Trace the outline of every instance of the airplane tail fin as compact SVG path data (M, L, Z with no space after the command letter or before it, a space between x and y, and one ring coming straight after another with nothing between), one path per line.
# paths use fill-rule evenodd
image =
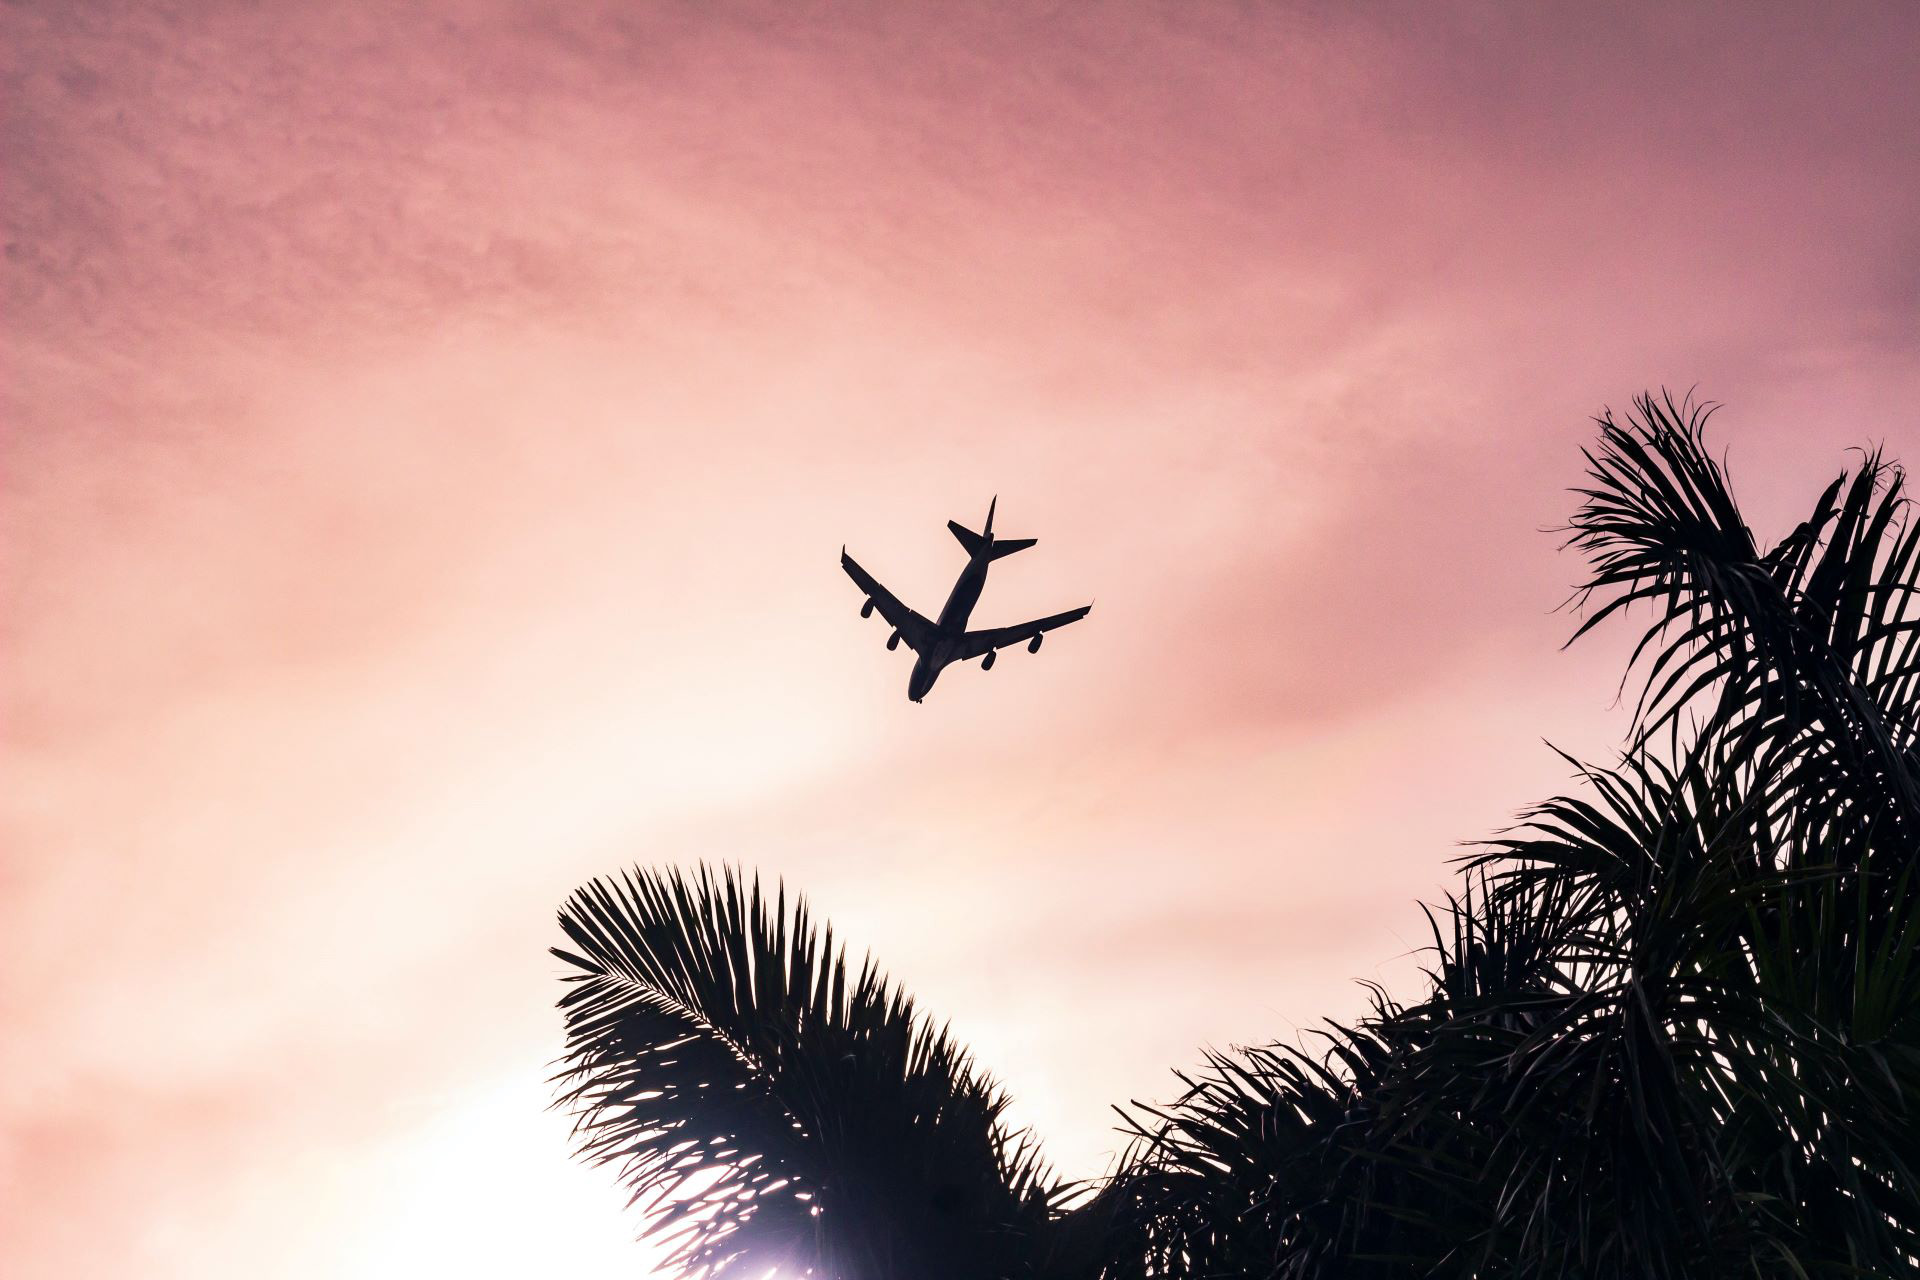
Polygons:
M977 534L954 521L948 521L948 527L970 556L977 556L983 549L987 550L990 559L997 559L1035 545L1036 539L996 539L993 535L993 523L997 499L997 495L990 504L983 532Z

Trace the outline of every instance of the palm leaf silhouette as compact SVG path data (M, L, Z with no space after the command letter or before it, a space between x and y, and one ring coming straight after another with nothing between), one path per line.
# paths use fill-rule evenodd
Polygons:
M1533 808L1519 827L1468 858L1469 889L1437 911L1429 998L1407 1008L1380 997L1356 1027L1329 1027L1323 1055L1286 1045L1213 1056L1178 1104L1134 1113L1144 1149L1134 1169L1154 1275L1653 1277L1920 1274L1920 813L1917 532L1906 520L1903 473L1873 451L1821 493L1810 516L1769 551L1745 524L1721 464L1704 447L1709 408L1647 395L1623 422L1604 416L1570 541L1593 565L1576 599L1591 609L1574 637L1638 608L1651 613L1631 658L1643 681L1626 752L1613 768L1577 766L1584 789Z
M614 1165L687 1275L759 1277L772 1267L824 1277L1025 1275L1066 1189L1050 1180L1030 1142L1001 1128L1004 1098L942 1030L929 1026L869 962L853 970L827 930L815 931L806 903L764 897L757 880L702 868L693 873L639 870L586 885L565 903L559 920L574 949L554 952L576 970L563 1002L568 1036L561 1104L574 1110L580 1153L593 1162Z

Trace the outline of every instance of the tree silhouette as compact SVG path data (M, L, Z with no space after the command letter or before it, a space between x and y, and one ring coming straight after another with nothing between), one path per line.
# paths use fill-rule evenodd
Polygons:
M1076 1189L1050 1179L1027 1141L1000 1129L1001 1096L871 968L849 981L843 957L794 910L731 873L641 873L583 889L562 912L579 984L567 995L568 1093L587 1157L617 1163L638 1198L664 1195L654 1217L691 1275L757 1275L776 1263L838 1280L908 1277L1651 1277L1920 1275L1920 756L1920 611L1914 604L1920 530L1908 521L1901 470L1871 450L1820 495L1808 520L1762 552L1703 436L1710 409L1645 395L1622 422L1605 415L1568 535L1590 563L1578 636L1618 615L1650 615L1629 665L1641 688L1625 750L1611 766L1578 765L1580 792L1551 799L1465 859L1462 889L1435 909L1427 994L1407 1005L1376 989L1368 1017L1323 1029L1319 1050L1283 1044L1208 1056L1175 1103L1129 1110L1130 1156L1104 1185Z
M1035 1275L1073 1239L1057 1226L1070 1187L1051 1178L1028 1138L1002 1127L1003 1096L943 1031L930 1026L869 962L854 971L828 930L816 931L805 901L767 900L756 880L703 868L692 874L641 871L584 886L564 906L560 920L575 949L554 952L577 969L564 1000L569 1039L562 1104L578 1110L581 1155L616 1167L637 1200L663 1196L652 1223L689 1275L759 1277L775 1266L788 1275L966 1277Z

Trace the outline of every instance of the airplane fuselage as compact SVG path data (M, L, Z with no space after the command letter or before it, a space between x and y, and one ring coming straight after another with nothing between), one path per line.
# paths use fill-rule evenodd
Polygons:
M908 697L919 702L932 687L942 670L951 662L958 651L971 614L983 591L992 555L985 551L969 557L936 621L937 637L918 656L909 678Z
M971 613L983 591L991 558L988 553L969 557L936 621L942 632L963 633L966 629Z

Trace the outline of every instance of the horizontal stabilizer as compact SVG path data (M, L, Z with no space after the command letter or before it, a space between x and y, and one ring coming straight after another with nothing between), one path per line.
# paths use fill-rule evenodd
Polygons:
M955 521L948 520L948 527L970 556L977 555L984 542L983 536L966 528Z
M990 550L990 558L997 559L1027 548L1034 546L1037 540L1029 538L1027 539L996 539L993 543Z

